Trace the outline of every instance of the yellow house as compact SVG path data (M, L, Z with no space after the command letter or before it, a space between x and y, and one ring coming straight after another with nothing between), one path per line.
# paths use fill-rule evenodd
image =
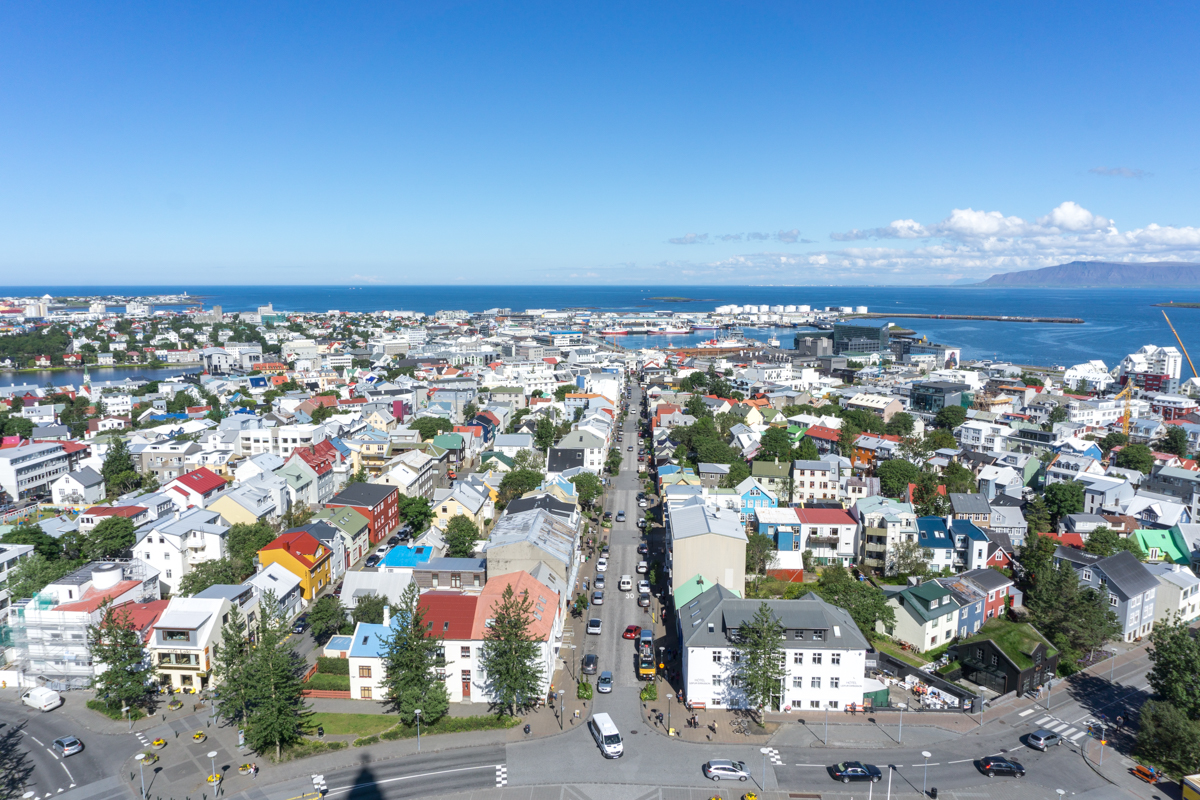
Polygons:
M261 520L272 521L278 518L279 511L269 493L261 490L255 491L239 491L242 487L237 487L232 491L220 497L208 506L209 510L217 512L231 525L242 523L252 525Z
M473 488L464 486L454 489L435 489L432 509L439 523L438 527L444 529L452 518L458 515L463 515L482 528L486 511L493 507L489 500Z
M284 533L259 551L260 564L265 567L275 562L300 578L302 596L309 601L313 600L316 594L331 583L331 568L333 552L305 531L296 530Z

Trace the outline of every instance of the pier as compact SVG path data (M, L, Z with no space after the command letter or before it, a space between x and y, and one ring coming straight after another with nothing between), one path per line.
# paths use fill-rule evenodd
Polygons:
M987 321L1028 323L1078 324L1083 324L1084 320L1080 318L1034 317L991 315L939 314L896 313L868 313L844 315L840 319L883 319L896 318Z

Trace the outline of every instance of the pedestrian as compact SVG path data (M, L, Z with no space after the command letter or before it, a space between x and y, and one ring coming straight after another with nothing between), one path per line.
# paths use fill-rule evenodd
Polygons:
M257 776L258 768L256 762L252 764L251 774L252 772L252 778L256 778Z

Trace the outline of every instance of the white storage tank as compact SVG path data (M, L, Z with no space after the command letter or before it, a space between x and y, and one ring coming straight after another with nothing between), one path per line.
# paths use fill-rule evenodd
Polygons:
M868 306L855 306L855 313L860 314L864 314L868 313Z
M121 581L123 573L121 565L113 563L104 563L96 566L92 571L91 575L93 587L96 591L102 591L113 588Z

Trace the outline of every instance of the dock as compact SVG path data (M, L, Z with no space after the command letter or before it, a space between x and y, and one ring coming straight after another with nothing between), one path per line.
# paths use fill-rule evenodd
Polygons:
M1082 324L1086 321L1080 318L1034 317L991 315L943 314L895 313L868 313L862 314L843 315L840 319L890 319L895 318L986 321L1029 323L1073 324Z

